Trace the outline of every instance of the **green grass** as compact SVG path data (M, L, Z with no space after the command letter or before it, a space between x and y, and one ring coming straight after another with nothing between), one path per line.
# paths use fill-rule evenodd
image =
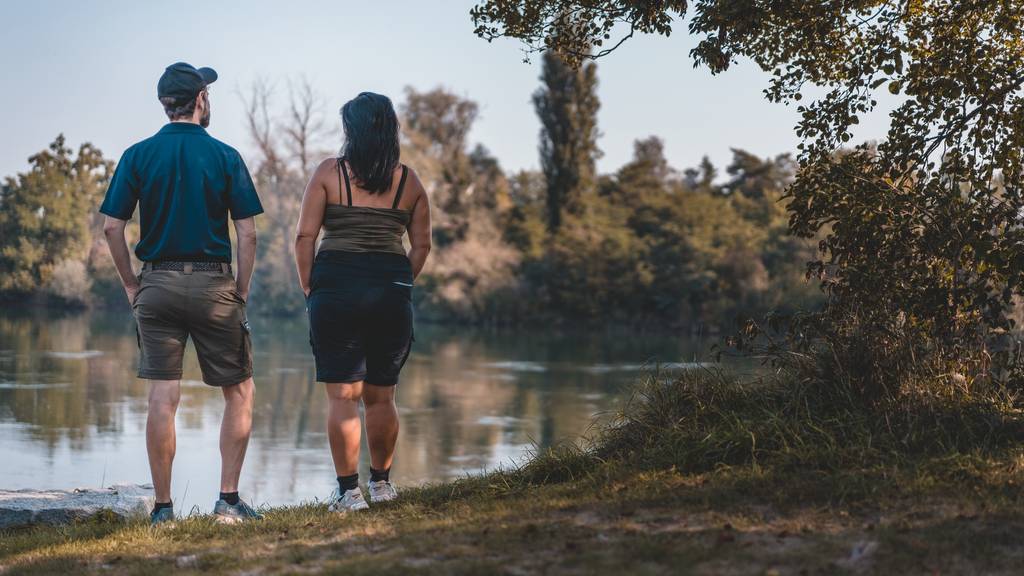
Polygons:
M783 378L741 383L714 372L693 372L669 379L653 374L640 383L623 411L588 441L544 450L518 469L403 491L401 501L360 514L338 517L315 505L268 510L264 522L232 527L215 526L207 517L188 518L164 530L100 520L58 528L38 528L0 534L0 565L4 574L97 573L150 575L173 568L183 573L270 574L319 572L353 574L568 573L648 574L1019 573L1024 561L1024 461L1018 415L1009 405L976 401L918 401L915 407L862 408L820 389Z

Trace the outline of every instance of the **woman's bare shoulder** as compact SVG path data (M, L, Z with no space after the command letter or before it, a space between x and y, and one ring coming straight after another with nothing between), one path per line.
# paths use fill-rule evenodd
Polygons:
M322 160L317 167L314 175L320 175L329 172L335 171L337 166L338 166L339 158L335 157L327 157Z
M309 184L325 184L329 178L332 178L336 173L338 162L338 158L334 157L328 157L319 162L309 179Z
M415 169L411 166L405 165L408 171L406 185L406 193L410 193L414 198L420 195L426 195L426 190Z

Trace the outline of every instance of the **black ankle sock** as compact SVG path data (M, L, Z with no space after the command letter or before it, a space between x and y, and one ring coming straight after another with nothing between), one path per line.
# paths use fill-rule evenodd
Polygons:
M356 473L348 476L338 476L337 479L340 488L342 492L349 490L358 488L358 479L359 475Z
M219 497L222 500L226 502L230 505L237 505L239 501L239 496L237 491L233 492L220 492Z
M152 511L152 513L155 513L162 509L172 509L173 507L172 502L168 502L164 503L156 502Z
M383 481L389 481L390 468L382 470L376 470L371 467L370 470L371 478L370 476L370 481L378 482Z

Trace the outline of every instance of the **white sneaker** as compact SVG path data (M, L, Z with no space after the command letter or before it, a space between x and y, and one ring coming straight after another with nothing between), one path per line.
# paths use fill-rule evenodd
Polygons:
M343 513L353 511L365 510L369 507L361 491L357 488L348 490L343 493L339 492L341 490L337 488L332 492L328 506L329 511Z
M386 481L369 481L367 485L370 498L370 502L375 503L385 502L393 500L397 498L397 491L390 482Z

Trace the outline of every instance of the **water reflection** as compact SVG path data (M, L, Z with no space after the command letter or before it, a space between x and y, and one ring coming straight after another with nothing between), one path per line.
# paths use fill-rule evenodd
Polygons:
M507 333L422 325L417 328L417 342L402 377L398 395L402 425L392 478L404 485L441 480L507 464L520 458L535 445L545 446L584 433L594 414L614 407L623 388L651 361L678 362L694 359L696 344L664 338L615 333L559 335L522 332ZM146 383L134 377L137 356L135 331L130 315L92 314L57 316L9 311L0 312L0 488L60 488L149 481L145 451ZM253 436L240 489L258 503L286 504L324 497L334 485L324 426L326 414L323 389L315 383L305 319L252 318L257 394ZM178 447L172 491L179 510L196 506L207 511L215 498L219 473L218 435L222 405L220 392L203 385L191 345L186 358L178 419Z

